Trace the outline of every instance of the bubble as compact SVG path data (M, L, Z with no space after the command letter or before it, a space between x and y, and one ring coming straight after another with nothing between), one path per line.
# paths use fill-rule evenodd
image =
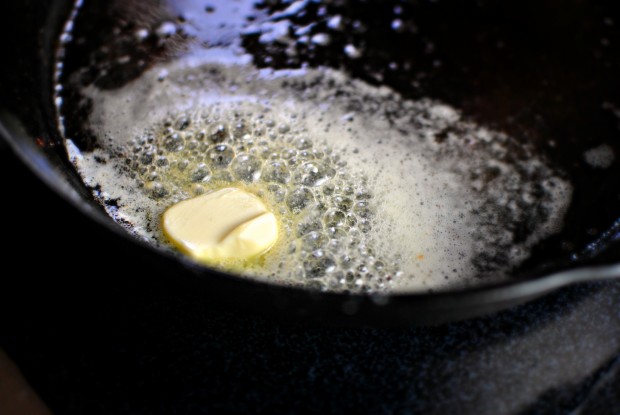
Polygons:
M308 256L304 262L304 266L305 274L307 278L318 278L322 277L331 272L334 271L336 263L331 256L325 254L324 250L315 250L312 254Z
M358 226L361 231L366 234L370 232L372 229L372 225L370 220L366 219L363 219L358 222Z
M191 122L190 118L187 116L183 116L179 118L178 118L174 125L175 128L180 131L187 129L190 126Z
M337 210L330 210L324 214L324 219L325 225L330 228L334 228L343 227L348 224L348 220L347 216L344 212Z
M312 160L314 157L312 151L308 150L303 150L298 152L298 156L297 157L299 161L304 161Z
M159 156L161 157L158 157L155 164L159 167L165 167L169 165L169 163L168 159L164 156Z
M267 188L270 193L272 193L273 197L276 202L283 202L286 196L286 191L284 187L276 184L269 184Z
M145 188L151 197L155 199L160 199L165 197L170 193L164 187L161 183L156 182L146 183Z
M246 141L252 140L252 136L248 134L249 130L246 125L243 121L239 121L234 125L233 132L233 137L237 139L243 139Z
M286 149L281 152L282 156L283 159L288 160L292 159L297 156L297 151L293 149Z
M234 179L232 175L229 171L220 169L218 169L212 172L212 179L215 181L225 183L230 183L234 182Z
M265 167L263 175L263 179L269 182L279 183L284 184L288 183L290 179L290 173L286 165L283 161L279 160L275 160L268 163Z
M302 236L310 232L317 232L323 230L323 225L319 215L312 215L305 218L297 224L297 235Z
M323 188L323 194L327 196L332 196L335 190L335 185L333 184L326 184Z
M189 161L185 159L181 160L179 160L176 164L177 169L180 171L185 171L187 168L189 164Z
M347 196L351 196L354 194L354 190L353 186L347 184L341 183L340 189L339 189L342 194Z
M322 234L316 231L312 231L301 237L302 248L309 251L313 251L318 249L325 245L327 238Z
M371 217L372 215L372 211L368 202L366 201L359 201L355 203L353 211L360 217L366 219Z
M218 144L208 150L207 155L207 159L212 167L223 168L227 166L231 163L235 156L233 149L229 146L225 144Z
M328 227L327 229L327 233L329 237L333 240L338 241L344 240L344 239L347 235L347 233L343 228L339 227Z
M365 188L358 188L355 193L356 200L357 199L365 200L373 198L372 197L372 193Z
M150 151L146 151L148 152L143 153L140 158L140 163L144 165L147 165L152 163L154 158L154 153Z
M326 283L322 280L318 279L315 279L308 281L304 284L309 290L318 291L322 291L322 292L326 291L327 287Z
M325 152L324 152L319 149L313 148L311 151L311 156L316 159L323 159L325 156Z
M296 148L299 150L304 150L308 149L312 147L312 143L311 142L308 138L303 137L298 139L297 139L295 145L296 143Z
M291 192L288 196L286 200L287 205L293 213L298 213L306 207L310 203L314 200L314 196L311 190L304 187L300 187Z
M168 151L173 152L177 152L183 149L183 140L180 135L181 134L175 133L166 138L164 141L164 148Z
M338 259L340 264L346 269L351 267L353 263L353 258L348 254L343 254Z
M375 255L375 254L372 248L364 242L365 243L362 243L358 244L358 250L360 255L361 255L365 258L370 257Z
M197 141L202 142L205 138L207 135L205 130L201 130L196 133L195 137Z
M148 172L150 173L146 174L146 181L153 182L151 181L155 181L159 179L159 175L155 172Z
M205 193L206 191L205 187L199 184L194 184L192 187L192 193L195 195L200 195Z
M310 162L306 162L301 167L300 171L296 177L296 182L308 186L314 187L319 186L334 177L335 173L334 169L322 163Z
M252 182L258 180L261 174L261 169L262 163L260 159L255 156L248 154L239 154L233 161L231 166L233 173L237 179L247 182Z
M340 210L344 212L348 212L350 210L353 205L353 201L349 198L337 195L333 197L333 204ZM325 194L330 195L333 193L333 186L331 188L331 192ZM324 194L326 189L328 188L324 188Z
M212 143L220 143L227 139L228 137L228 132L227 127L223 124L217 124L210 130L209 139Z
M206 181L209 177L210 172L208 168L205 164L200 164L191 174L190 179L193 183L194 182Z

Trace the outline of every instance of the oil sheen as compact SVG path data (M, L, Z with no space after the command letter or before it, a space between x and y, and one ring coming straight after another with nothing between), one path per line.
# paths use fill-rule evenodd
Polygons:
M431 99L408 100L386 87L373 86L330 68L286 70L258 69L244 52L233 48L196 47L173 61L159 63L122 88L107 91L91 85L80 91L93 102L88 126L98 138L98 149L81 152L67 136L68 154L84 181L101 201L114 200L115 204L103 203L109 214L130 232L164 250L174 250L164 236L160 225L163 212L176 202L232 186L257 196L277 218L280 228L278 242L260 259L232 271L251 278L330 291L375 292L438 289L504 277L528 257L531 247L560 228L571 194L571 185L531 149L514 138L464 118L457 109Z

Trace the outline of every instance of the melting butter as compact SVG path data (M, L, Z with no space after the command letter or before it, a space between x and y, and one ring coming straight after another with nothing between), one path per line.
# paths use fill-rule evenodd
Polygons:
M200 262L219 265L232 261L250 260L268 251L278 240L278 226L276 218L266 207L260 199L252 194L236 188L225 188L220 190L182 201L168 208L162 216L162 227L165 234L178 249Z

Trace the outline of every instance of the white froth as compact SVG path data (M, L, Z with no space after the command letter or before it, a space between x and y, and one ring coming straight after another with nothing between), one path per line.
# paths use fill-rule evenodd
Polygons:
M151 224L165 206L149 197L125 171L122 157L115 156L168 117L184 114L245 112L252 113L263 110L270 117L305 135L314 144L328 147L347 164L341 168L352 177L366 177L375 210L372 229L360 243L374 246L374 258L383 261L395 261L403 274L396 275L390 288L396 290L419 290L464 283L479 275L504 275L526 257L532 245L555 231L561 224L564 210L570 199L571 187L540 160L526 151L523 159L512 159L507 155L516 143L510 137L462 120L459 112L450 106L430 100L406 101L386 87L378 88L352 79L340 72L326 69L286 71L256 70L246 57L215 48L152 69L137 80L118 90L102 91L91 87L82 92L94 101L91 125L102 147L91 153L81 153L67 140L70 157L88 185L100 189L119 206L107 209L114 218L132 224L134 234L160 242L160 231ZM275 265L264 274L293 275L296 263L288 261L284 270ZM517 236L516 231L526 221L527 235Z
M584 154L584 159L592 168L606 169L610 167L614 163L615 159L615 154L613 148L607 144L602 144L598 146L586 151Z

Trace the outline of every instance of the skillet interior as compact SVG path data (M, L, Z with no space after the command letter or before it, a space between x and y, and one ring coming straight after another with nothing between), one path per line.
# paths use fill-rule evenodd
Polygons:
M515 271L513 281L500 286L504 295L492 297L493 290L477 289L440 295L401 295L392 297L385 306L367 299L346 296L302 293L297 290L269 288L276 298L266 297L263 302L289 307L292 302L303 313L320 308L324 315L353 314L361 320L380 321L390 315L420 322L436 322L477 313L522 300L550 287L543 284L532 290L523 290L524 282L548 272L576 266L580 263L605 263L617 260L614 224L620 211L620 181L617 161L608 170L593 169L584 161L583 152L603 143L609 144L619 155L618 128L620 119L614 110L620 105L618 82L618 29L620 18L612 5L576 2L456 2L401 2L403 20L410 19L418 30L410 33L394 32L385 22L391 20L396 2L343 2L330 5L360 21L369 29L364 34L346 33L353 38L363 36L368 57L353 64L341 58L340 48L319 53L309 52L296 62L289 62L276 45L267 50L248 35L245 46L254 53L259 64L267 53L276 67L294 67L304 63L343 67L352 74L371 83L379 83L376 73L382 73L382 82L410 98L431 97L451 104L479 122L530 141L554 163L567 172L574 187L573 199L562 232L538 245L530 259ZM18 119L31 121L25 136L34 137L47 156L37 162L38 152L24 155L40 172L51 167L47 177L58 186L58 170L69 182L74 201L93 212L93 201L64 158L52 111L50 76L53 70L50 57L60 25L70 8L66 2L48 2L54 18L38 42L27 35L22 38L22 46L34 50L42 47L47 54L39 79L21 76L20 63L7 74L16 80L7 96L19 97L21 106L12 108ZM131 30L131 18L117 15L127 9L109 7L108 2L87 1L82 13L86 24L76 26L76 36L83 35L89 40L68 56L64 73L68 74L91 61L97 47L108 42L118 42L118 34L110 29L114 25ZM139 75L141 71L112 67L105 77L93 71L93 82L104 88L115 88ZM243 291L266 288L255 283L222 277L238 298ZM145 57L157 58L163 52L156 44L151 51L135 48L129 43L123 47ZM79 123L74 123L70 135L82 137L82 146L92 145L92 139ZM5 118L4 124L15 139L19 128ZM38 7L32 23L41 24L45 13ZM263 6L275 12L285 7L276 1ZM429 316L428 311L434 308L448 310L442 315ZM33 55L30 61L23 57L22 68L41 60ZM300 25L316 18L311 12L299 19ZM396 62L399 69L386 71L389 62ZM94 215L110 225L99 209Z

